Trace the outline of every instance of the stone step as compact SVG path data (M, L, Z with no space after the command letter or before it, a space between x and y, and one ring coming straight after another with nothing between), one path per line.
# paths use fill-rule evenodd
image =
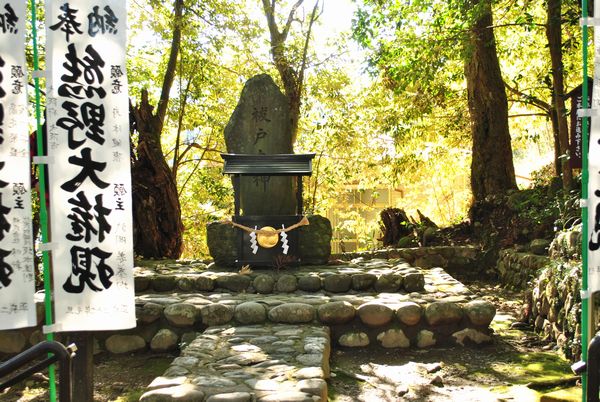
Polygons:
M558 390L542 395L539 400L541 402L580 402L582 399L582 390L581 386L576 386L568 388Z
M242 325L275 323L328 325L331 329L334 343L343 346L381 345L387 347L428 346L469 342L482 343L490 341L488 325L495 313L494 305L480 300L462 284L440 268L418 269L423 278L422 291L408 292L404 289L378 291L374 286L361 290L350 289L346 292L328 291L322 287L311 292L290 288L285 292L261 294L253 286L239 291L218 288L208 291L189 290L185 285L174 291L158 292L154 290L139 292L136 296L137 327L132 330L113 332L99 332L95 334L99 350L107 350L112 353L127 353L146 348L161 352L176 349L180 342L187 342L208 327L228 324L236 326ZM320 283L350 282L355 283L361 278L392 281L404 277L397 272L409 275L418 270L399 261L372 260L335 267L310 267L310 273L301 269L294 273L280 274L271 270L255 273L255 278L271 278L276 283L285 277L291 279L310 277ZM0 331L0 353L17 353L42 339L41 327L10 331ZM216 282L220 278L243 277L249 281L253 277L205 269L190 275L191 263L181 269L169 266L173 283L182 283L194 276L194 284L201 278ZM40 302L38 314L41 320L44 306ZM154 268L153 272L160 272L160 268Z
M169 347L153 337L165 337L164 331L173 333L172 339L189 332L200 331L207 327L223 325L282 324L316 324L330 327L336 344L353 347L379 343L385 347L424 347L436 345L462 344L466 341L479 344L491 341L489 325L495 315L495 307L489 302L475 299L473 295L446 295L439 299L429 295L414 295L400 293L360 294L327 294L323 293L272 295L216 293L184 293L180 294L146 294L137 296L137 309L138 325L131 337L145 337L151 348L162 351ZM115 345L117 350L123 350L114 340L118 336L121 341L125 340L122 335L113 335L105 341L109 351L115 352L111 345Z
M445 272L443 268L421 268L412 266L403 259L387 260L366 260L359 259L352 261L333 266L306 266L278 271L274 269L256 268L243 274L233 270L199 262L193 262L185 265L176 263L160 265L134 267L136 293L152 291L157 292L191 291L212 292L257 293L262 294L285 293L300 291L307 293L324 291L334 293L359 292L393 293L397 292L418 293L434 290L465 291L465 287Z
M331 346L328 327L305 324L301 325L269 324L259 325L210 327L190 343L173 362L163 375L154 380L139 400L145 402L179 400L204 402L231 401L241 402L298 401L327 401L327 384L325 380L329 377L329 361Z

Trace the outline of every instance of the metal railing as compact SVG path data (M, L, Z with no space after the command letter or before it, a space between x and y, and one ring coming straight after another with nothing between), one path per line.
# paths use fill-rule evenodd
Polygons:
M0 378L10 375L25 365L42 356L52 353L50 356L17 374L6 381L0 383L0 391L1 391L29 377L33 374L46 368L57 361L59 362L59 398L60 402L71 402L72 396L71 361L74 356L77 349L73 343L67 347L60 343L55 341L44 341L0 364Z
M577 374L587 373L587 388L582 391L586 393L586 402L600 402L599 398L600 388L600 335L596 335L591 340L588 347L588 355L587 362L581 361L573 364L572 369Z

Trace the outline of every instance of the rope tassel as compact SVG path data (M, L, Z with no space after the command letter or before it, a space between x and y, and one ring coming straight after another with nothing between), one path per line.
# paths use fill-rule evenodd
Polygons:
M257 254L258 248L257 239L257 235L256 231L257 227L255 225L254 231L251 231L250 234L250 239L251 247L253 254Z
M281 240L282 244L283 254L287 255L288 253L289 247L287 238L287 234L285 231L285 227L282 223L282 231L280 235Z

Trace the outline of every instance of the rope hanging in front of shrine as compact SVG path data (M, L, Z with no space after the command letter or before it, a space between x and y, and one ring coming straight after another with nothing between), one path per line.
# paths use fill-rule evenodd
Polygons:
M256 226L253 228L228 220L221 221L222 224L228 224L243 230L250 234L250 241L253 254L257 253L259 245L264 248L273 248L279 241L279 236L281 239L283 254L287 254L289 247L286 233L297 228L310 224L308 218L305 216L298 222L286 228L283 224L281 229L275 229L269 226L266 226L260 229Z

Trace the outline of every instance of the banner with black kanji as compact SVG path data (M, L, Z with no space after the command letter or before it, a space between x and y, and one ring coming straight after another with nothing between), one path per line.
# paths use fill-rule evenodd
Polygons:
M31 198L31 186L27 92L27 68L25 56L26 3L21 0L0 1L0 329L20 328L36 325L36 312L34 300L35 286L32 231Z
M592 293L600 290L600 116L593 115L591 119L589 141L588 164L589 179L588 184L588 239L582 240L586 246L588 258L588 291ZM600 109L600 41L600 29L594 29L594 63L593 94L590 108L597 113Z
M125 63L126 41L126 2L122 0L84 0L48 1L46 7L47 99L46 103L50 198L49 202L56 331L107 330L135 327L130 159L127 81Z

